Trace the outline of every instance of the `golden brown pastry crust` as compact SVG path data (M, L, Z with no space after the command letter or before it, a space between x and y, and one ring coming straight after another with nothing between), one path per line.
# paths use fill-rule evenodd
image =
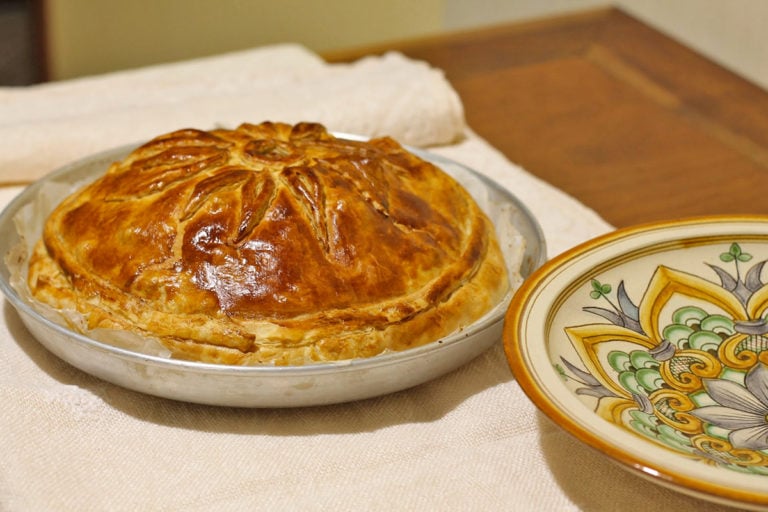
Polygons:
M317 123L296 124L269 123L242 125L234 130L182 130L156 137L110 168L104 176L63 201L46 221L43 236L30 259L28 284L35 298L58 308L74 308L84 315L89 328L119 328L160 340L176 358L230 364L297 364L373 356L387 350L401 350L431 342L473 322L499 302L509 287L506 271L491 223L461 185L433 165L414 156L388 137L362 142L336 138Z

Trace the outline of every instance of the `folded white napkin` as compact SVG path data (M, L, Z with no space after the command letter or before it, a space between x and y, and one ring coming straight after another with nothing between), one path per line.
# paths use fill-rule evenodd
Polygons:
M0 511L318 510L615 510L640 504L645 508L684 511L715 510L719 508L662 488L619 470L611 462L570 437L538 413L513 379L499 344L460 369L419 387L382 397L341 405L280 410L217 408L170 401L125 390L82 373L48 353L27 332L10 306L5 302L0 337ZM408 144L425 146L489 175L523 200L542 224L551 255L610 229L595 213L513 164L464 126L460 100L439 71L395 53L346 65L329 65L302 48L288 45L24 89L0 89L0 180L10 183L26 181L91 152L141 140L161 132L189 125L201 128L265 120L318 120L335 130L372 135L389 134ZM20 190L19 186L0 189L2 205Z
M364 59L353 64L328 66L318 57L297 45L282 45L209 58L63 82L57 82L25 88L0 88L0 183L34 179L65 163L101 150L146 140L158 134L184 127L211 128L218 126L234 127L244 121L278 120L292 123L308 119L321 122L331 130L370 135L396 135L402 143L422 146L450 143L462 134L463 116L460 101L454 90L446 86L442 74L424 64L414 62L394 53L378 58Z

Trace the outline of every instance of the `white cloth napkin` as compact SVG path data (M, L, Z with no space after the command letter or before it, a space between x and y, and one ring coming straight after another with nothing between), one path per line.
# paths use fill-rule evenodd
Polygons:
M442 75L424 64L408 62L400 54L392 53L381 58L364 59L351 65L327 65L318 57L297 45L280 45L222 56L24 88L0 88L0 183L37 177L67 162L104 149L146 140L158 134L184 127L211 128L219 125L233 127L246 120L278 120L292 123L308 119L321 122L334 131L375 135L397 134L402 143L420 146L450 143L460 135L463 122L461 104L456 92L446 86Z
M176 402L128 391L82 373L48 353L28 333L9 304L5 303L0 335L0 511L48 511L429 510L616 510L629 506L678 511L714 511L720 508L662 488L621 470L604 457L573 439L535 410L512 377L500 344L458 370L419 387L386 396L343 405L275 410L220 408ZM329 65L301 47L286 45L90 78L19 89L0 89L0 181L15 183L35 178L74 158L185 126L204 128L265 120L318 120L335 130L372 135L389 134L408 144L425 146L487 174L522 199L542 224L551 255L610 229L595 213L507 160L464 125L460 100L439 71L395 53L346 65ZM0 203L5 204L21 187L0 188Z

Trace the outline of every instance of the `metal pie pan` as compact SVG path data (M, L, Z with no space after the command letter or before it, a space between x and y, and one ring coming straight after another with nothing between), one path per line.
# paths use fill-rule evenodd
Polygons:
M313 406L353 401L400 391L426 382L453 370L474 358L496 343L500 343L504 314L511 299L512 291L487 315L461 331L417 348L360 359L300 366L235 366L191 362L136 352L91 339L41 315L11 285L9 268L6 263L0 266L0 288L32 335L53 354L83 371L114 384L151 395L200 404L243 407L290 407ZM543 235L537 222L523 204L503 187L461 164L424 151L407 148L423 158L430 160L470 189L491 216L499 232L515 232L526 240L519 273L525 278L546 259ZM37 199L42 188L52 184L72 184L94 179L104 173L110 164L125 157L136 145L131 145L96 154L65 166L24 189L0 214L0 252L5 257L21 240L13 219L21 209ZM520 260L520 255L508 253L510 259ZM504 245L504 252L513 250Z

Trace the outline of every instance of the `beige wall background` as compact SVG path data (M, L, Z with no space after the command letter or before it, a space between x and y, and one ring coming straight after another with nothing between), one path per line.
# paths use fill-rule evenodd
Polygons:
M768 46L765 35L768 28L768 0L538 0L389 0L385 2L363 0L169 0L46 0L47 9L50 73L52 79L63 79L213 54L280 42L297 42L318 53L440 33L524 20L614 5L688 45L768 90Z

